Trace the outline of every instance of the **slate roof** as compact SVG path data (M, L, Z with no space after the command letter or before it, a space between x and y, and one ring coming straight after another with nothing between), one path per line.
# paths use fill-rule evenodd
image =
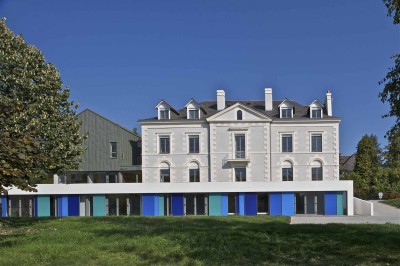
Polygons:
M280 118L279 108L278 106L285 100L277 100L273 101L273 111L265 111L265 100L225 100L225 109L237 103L240 103L249 107L269 117L273 120L290 120L287 118ZM217 111L217 100L207 100L199 103L202 112L200 120L204 120L209 117L217 113L223 111ZM294 106L294 117L291 119L305 119L309 118L309 105L302 105L294 101L290 100L290 101ZM141 122L156 120L160 121L183 120L187 120L187 112L186 108L181 108L183 109L178 110L179 115L175 116L171 116L171 119L167 120L158 120L157 116L150 118L138 120ZM328 116L325 108L323 108L323 118L312 118L313 120L324 119L338 119L340 117Z

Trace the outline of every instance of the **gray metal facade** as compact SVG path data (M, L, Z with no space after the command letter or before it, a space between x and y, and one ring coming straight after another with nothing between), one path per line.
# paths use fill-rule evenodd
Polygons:
M88 137L83 144L87 151L83 155L81 164L78 171L88 172L113 171L123 171L136 170L140 169L141 160L140 143L141 139L139 135L90 110L87 109L78 114L78 121L82 122L80 133L83 135L88 133ZM117 142L117 154L116 158L112 158L111 153L111 142Z

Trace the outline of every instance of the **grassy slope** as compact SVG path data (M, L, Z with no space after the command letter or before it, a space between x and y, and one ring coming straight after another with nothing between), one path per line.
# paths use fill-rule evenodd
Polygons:
M118 217L96 218L91 217L77 218L72 217L66 218L18 219L10 220L17 225L3 227L0 232L0 265L55 265L78 265L169 264L225 265L284 264L330 265L335 264L397 264L400 260L399 244L400 240L400 225L342 225L338 224L322 225L288 225L288 217L275 217L259 216L255 217L156 217L152 218L140 217Z
M392 199L388 200L380 201L382 203L393 206L399 208L400 208L400 198L395 198L397 199Z

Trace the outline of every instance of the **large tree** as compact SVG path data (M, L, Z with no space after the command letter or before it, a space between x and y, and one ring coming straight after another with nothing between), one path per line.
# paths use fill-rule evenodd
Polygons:
M79 163L79 158L83 151L83 138L79 133L79 125L76 119L76 112L77 104L69 100L69 89L63 86L59 73L54 65L46 62L44 57L40 50L34 46L26 44L21 34L17 36L6 26L4 18L0 23L0 193L7 193L7 187L14 186L24 190L35 191L34 185L38 180L45 179L51 174L58 173L63 173L67 170L77 168Z
M385 157L386 161L386 165L389 167L396 168L400 169L400 129L396 129L391 131L387 134L388 144L386 147Z
M396 119L395 125L392 127L391 131L395 131L400 129L400 54L396 54L391 57L394 59L394 67L390 68L389 71L383 80L379 84L384 84L384 90L378 95L383 103L388 102L390 106L390 110L388 114L385 115L385 117L395 117ZM393 22L395 25L400 24L400 0L383 0L383 1L388 9L388 16L393 17Z
M379 145L376 135L364 135L357 145L356 159L354 171L362 178L366 181L369 186L373 186L377 177L378 170L382 163L382 152Z

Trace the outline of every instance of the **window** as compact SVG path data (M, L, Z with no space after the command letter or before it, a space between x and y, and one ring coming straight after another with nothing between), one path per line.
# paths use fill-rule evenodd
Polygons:
M170 152L170 137L168 136L161 136L159 137L160 145L160 150L159 148L160 154L169 154Z
M195 109L189 109L189 119L199 119L199 110Z
M160 109L159 113L160 113L159 119L162 120L169 119L169 110L167 109Z
M292 142L292 134L282 134L282 152L291 152L293 151Z
M292 118L292 108L281 108L281 118Z
M235 168L235 178L236 182L245 182L246 180L246 168L242 167L238 168Z
M189 181L192 182L200 182L200 180L199 169L189 169Z
M312 164L312 181L322 181L323 179L323 168L322 163L318 161L314 161Z
M117 158L117 142L110 142L110 158Z
M237 120L242 120L243 118L243 114L241 110L238 110L237 113Z
M284 161L282 164L282 181L293 181L293 166L292 162L288 161Z
M242 159L246 158L245 145L245 135L243 134L237 134L239 135L235 135L235 158L238 159Z
M293 181L293 169L290 165L290 167L283 167L282 170L282 181Z
M320 134L312 134L311 137L312 144L311 151L314 152L322 152L322 135Z
M321 112L322 114L321 110L322 112L321 108L312 108L311 111L311 118L320 118L322 117Z
M170 181L170 169L160 169L160 182L163 183L169 183Z
M189 153L199 153L199 136L197 135L191 135L193 136L189 136Z

